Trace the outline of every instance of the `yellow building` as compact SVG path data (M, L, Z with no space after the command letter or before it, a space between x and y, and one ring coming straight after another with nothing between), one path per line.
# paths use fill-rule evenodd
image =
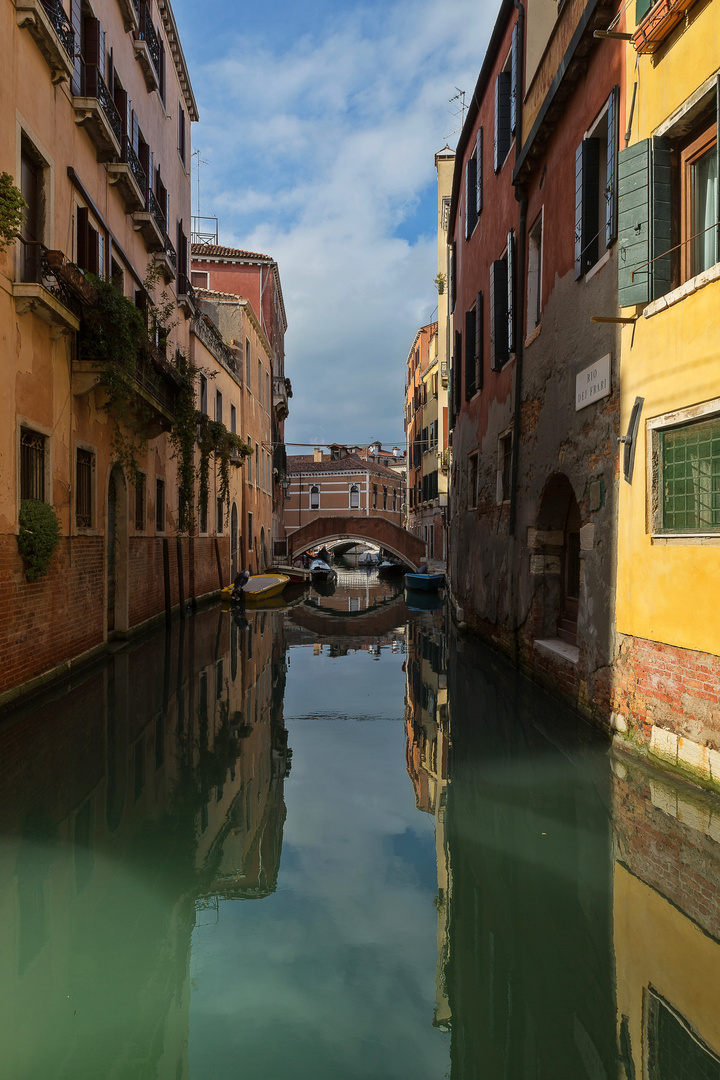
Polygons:
M720 635L720 303L720 259L718 175L718 70L720 66L720 5L716 2L649 5L639 0L618 28L633 34L627 48L624 143L619 155L619 301L623 318L621 369L621 430L623 434L618 525L616 727L649 740L651 754L720 782Z

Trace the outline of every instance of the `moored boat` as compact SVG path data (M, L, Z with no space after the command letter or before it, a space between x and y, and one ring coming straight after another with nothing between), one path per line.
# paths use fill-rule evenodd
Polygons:
M444 574L414 573L406 573L404 577L405 586L410 589L426 592L432 592L437 591L444 582Z
M310 574L313 581L324 581L335 580L337 575L335 570L326 562L322 559L317 558L312 560L310 567Z
M383 559L378 565L378 573L380 577L385 577L398 576L403 573L404 567L400 562L389 559Z
M246 603L254 603L265 600L280 594L288 583L289 579L285 574L266 573L258 575L251 575L242 588ZM233 585L228 585L221 592L221 599L226 600L232 599Z

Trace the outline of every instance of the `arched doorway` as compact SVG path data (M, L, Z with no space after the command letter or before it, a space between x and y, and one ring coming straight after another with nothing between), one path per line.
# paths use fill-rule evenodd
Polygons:
M238 572L238 513L236 504L233 502L231 510L230 525L231 572L231 576L233 580Z
M538 516L538 530L541 549L544 555L542 621L541 634L546 637L557 637L571 645L577 645L581 574L580 545L580 512L572 485L565 474L554 474L546 483Z
M129 624L128 582L129 578L128 567L129 542L128 537L128 495L126 481L121 467L116 464L111 471L108 483L106 543L106 626L108 635L127 631Z

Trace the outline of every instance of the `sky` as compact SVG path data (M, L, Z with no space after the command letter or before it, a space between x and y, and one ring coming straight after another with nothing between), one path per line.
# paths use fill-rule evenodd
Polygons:
M460 89L472 94L497 10L496 0L346 0L269 0L252 6L219 0L174 0L174 9L200 115L192 130L193 150L200 150L200 214L219 217L219 243L271 255L278 261L287 316L286 375L292 380L293 396L285 431L287 443L369 442L404 445L403 422L405 363L417 329L436 316L437 201L434 156L446 143L456 146L459 122L450 100ZM197 160L193 157L193 214L197 213Z

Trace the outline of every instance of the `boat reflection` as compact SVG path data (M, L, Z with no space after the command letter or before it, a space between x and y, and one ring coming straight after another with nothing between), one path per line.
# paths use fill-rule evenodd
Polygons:
M176 625L174 632L120 649L108 664L82 677L64 695L26 709L0 730L0 788L3 798L0 880L4 946L0 954L0 1036L3 1042L3 1074L11 1078L186 1077L191 933L203 910L227 899L264 897L275 889L285 815L283 784L291 763L282 711L286 655L281 632L273 638L271 615L249 612L243 630L215 609Z

